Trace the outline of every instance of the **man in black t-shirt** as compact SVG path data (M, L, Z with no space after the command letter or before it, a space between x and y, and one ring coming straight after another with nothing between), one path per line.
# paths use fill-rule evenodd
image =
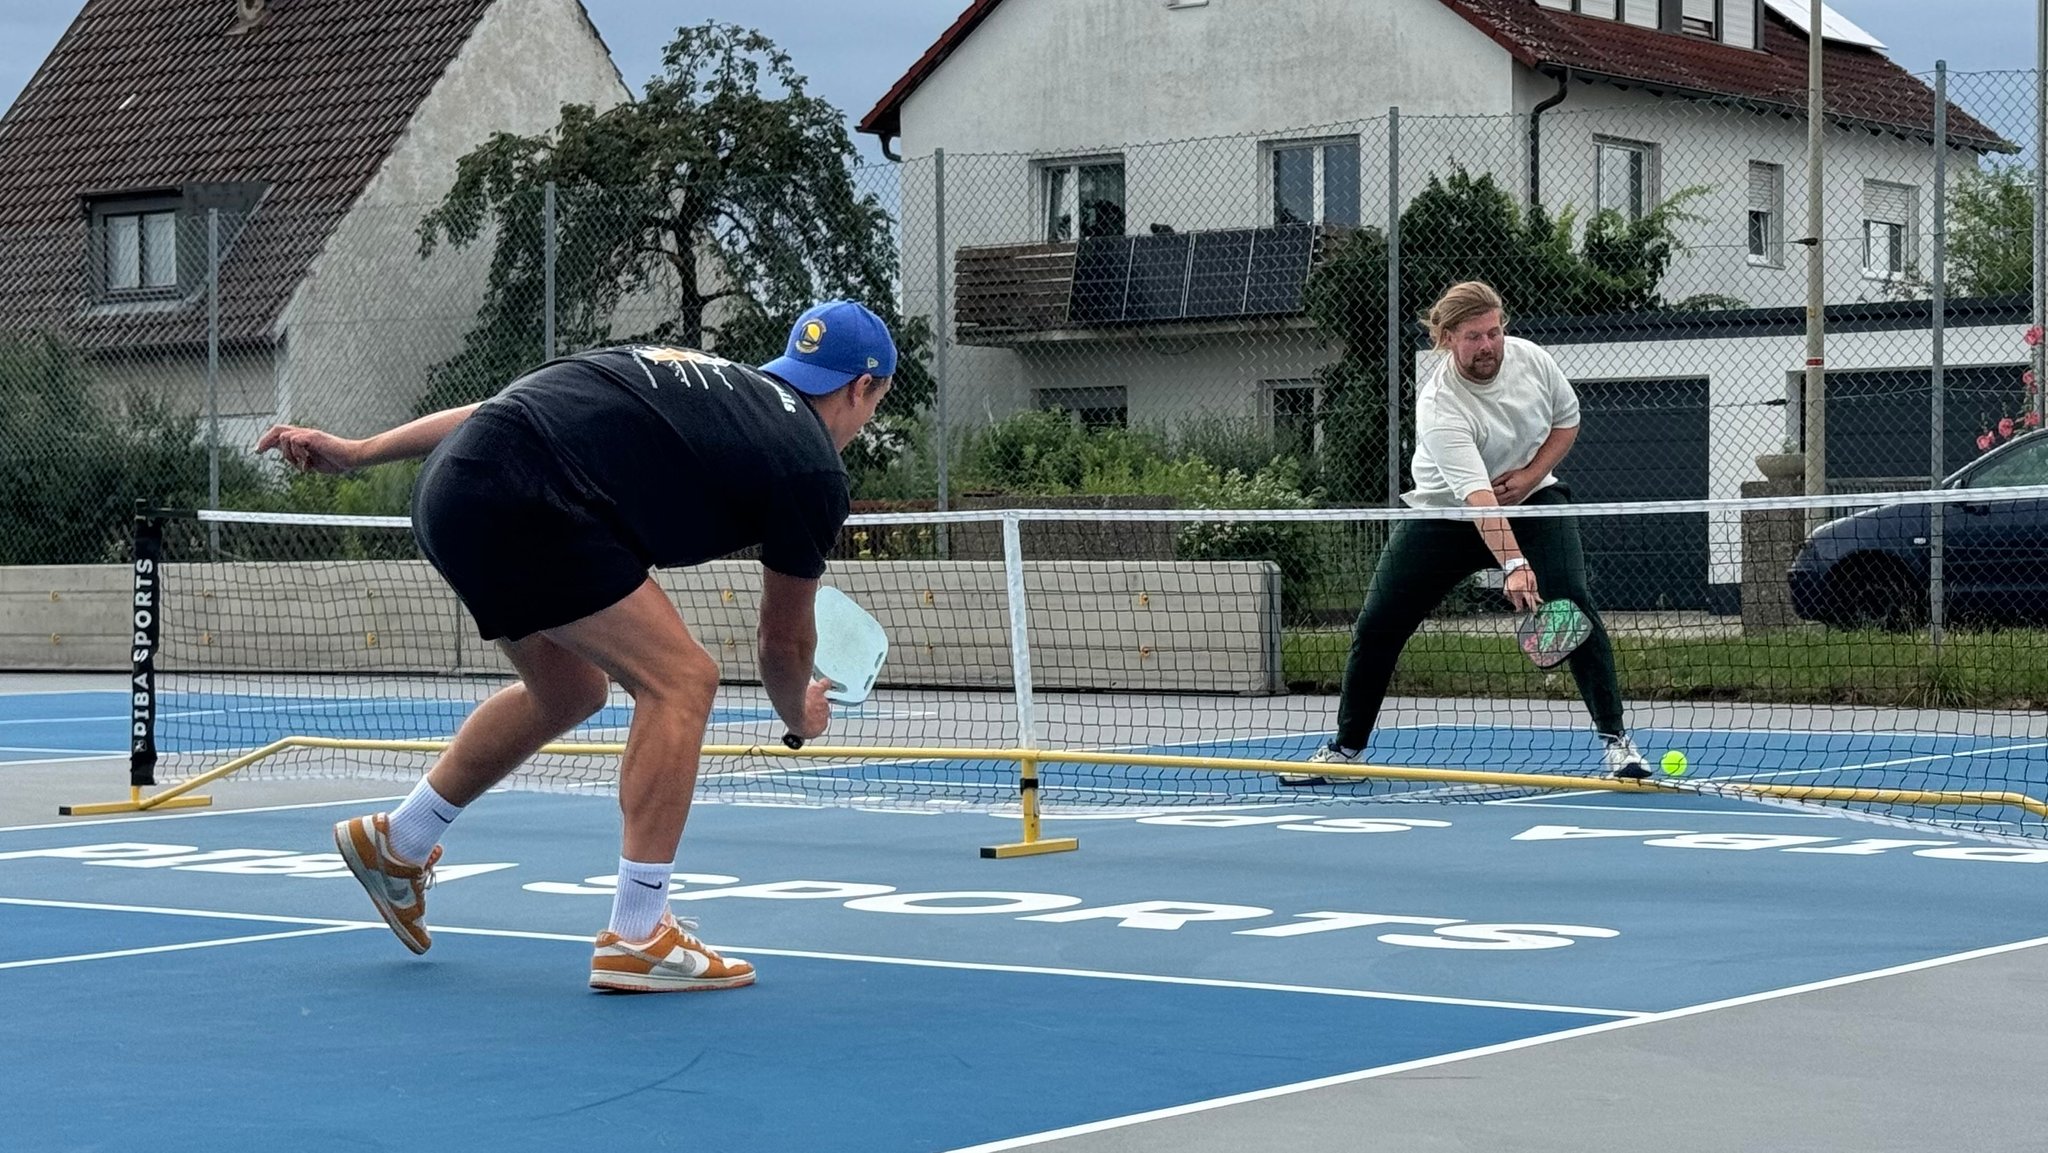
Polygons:
M427 457L414 494L413 527L423 552L463 600L484 638L499 642L520 678L479 705L426 776L397 809L338 823L336 846L390 927L415 954L430 947L422 901L444 830L462 810L540 748L602 708L615 680L636 703L620 771L623 842L611 924L597 939L589 984L618 991L672 991L751 985L754 967L702 944L668 909L668 885L694 788L719 669L648 574L651 567L688 566L759 545L764 568L757 652L763 686L791 735L813 739L830 723L824 683L810 678L815 647L814 598L826 555L848 513L848 481L839 455L869 421L890 386L897 354L884 322L859 304L834 301L809 310L793 327L784 355L757 369L676 345L627 345L560 358L522 376L489 401L430 415L361 441L287 424L271 428L258 442L301 469L337 473L391 460Z

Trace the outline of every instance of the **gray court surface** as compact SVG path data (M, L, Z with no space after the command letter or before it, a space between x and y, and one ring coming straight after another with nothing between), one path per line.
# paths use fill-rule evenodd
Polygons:
M1078 1153L1241 1153L1245 1150L1549 1151L1620 1150L1895 1150L2048 1151L2048 940L2035 912L2016 913L2010 947L1649 1018L1486 1052L1450 1055L1410 1068L1367 1070L1333 1083L1264 1091L1240 1100L1195 1103L1160 1116L1116 1119L1066 1134L1042 1134L980 1147ZM125 793L125 767L112 759L0 765L0 825L56 824L61 803L115 799ZM395 796L403 785L347 780L246 780L214 790L218 808L312 805ZM119 678L0 678L0 690L119 687ZM1638 976L1620 970L1612 975L1620 1002ZM1800 724L1820 728L1815 710L1800 710Z

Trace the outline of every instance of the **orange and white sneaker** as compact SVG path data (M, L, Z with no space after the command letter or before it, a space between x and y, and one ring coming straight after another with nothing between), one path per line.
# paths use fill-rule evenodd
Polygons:
M650 942L630 943L611 930L603 931L596 939L589 984L595 989L625 992L668 992L742 987L754 983L756 970L748 961L725 958L691 934L697 926L694 920L679 920L670 912L665 911Z
M415 954L423 954L431 947L431 938L424 924L425 892L432 884L434 866L442 854L437 844L424 864L410 864L395 856L390 849L388 816L384 812L336 823L333 837L343 860L369 896L381 916L397 937Z

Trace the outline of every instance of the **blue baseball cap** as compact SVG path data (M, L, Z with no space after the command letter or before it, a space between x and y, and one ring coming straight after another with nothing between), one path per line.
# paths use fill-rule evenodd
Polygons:
M852 301L833 301L814 306L800 317L791 330L784 355L760 366L763 371L771 373L808 395L824 395L842 388L861 375L892 376L898 355L886 324L868 308Z

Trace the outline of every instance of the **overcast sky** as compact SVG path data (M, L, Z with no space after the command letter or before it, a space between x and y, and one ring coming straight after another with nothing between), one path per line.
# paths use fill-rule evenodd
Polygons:
M715 18L757 28L783 47L810 81L813 92L831 101L856 122L968 5L968 0L701 0L682 6L671 0L584 0L628 84L636 88L659 69L661 48L671 39L681 11L689 23ZM2031 69L2035 60L2035 3L2028 0L1835 0L1833 7L1888 45L1890 56L1913 72L1929 71L1943 57L1955 71ZM9 105L82 6L82 0L0 0L0 105ZM872 137L861 137L863 153L876 156ZM1293 0L1226 0L1231 3L1285 3ZM1151 3L1157 0L1096 0L1103 3Z

